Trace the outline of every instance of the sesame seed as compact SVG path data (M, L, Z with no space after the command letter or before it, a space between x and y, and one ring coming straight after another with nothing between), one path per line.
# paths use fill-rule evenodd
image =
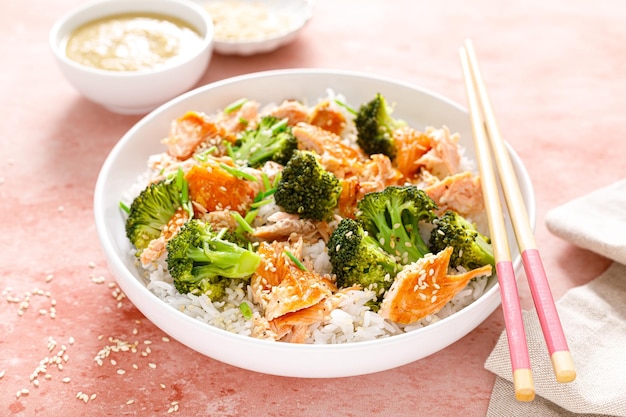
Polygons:
M431 301L431 303L433 303L437 300L437 296L432 296Z
M68 383L72 380L68 377L66 377L62 379L62 382L64 383Z
M2 370L0 373L0 379L1 379L5 376L6 372L6 370Z
M160 387L163 389L167 388L166 387L166 385L162 383L161 382Z
M122 375L126 373L126 371L122 369L118 369L117 372L117 374Z
M133 369L137 370L139 368L137 364L133 363L132 366Z
M94 392L89 398L90 400L94 400L97 396L96 392L95 394Z
M168 337L164 336L162 338L163 343L164 342L170 342L170 339Z
M40 383L38 379L34 379L33 381L33 385L36 387L39 387L40 385Z
M153 369L156 369L157 365L154 363L149 363L149 367Z
M28 389L24 388L22 388L21 391L20 391L22 395L27 395L31 392Z

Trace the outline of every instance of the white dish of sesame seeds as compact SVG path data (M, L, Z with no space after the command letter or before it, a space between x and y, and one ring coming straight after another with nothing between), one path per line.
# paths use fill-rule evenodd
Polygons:
M300 31L311 18L313 14L314 0L197 0L209 13L213 20L215 29L214 50L218 53L226 55L239 55L246 56L261 53L267 53L275 50L294 41Z
M467 115L463 108L443 97L408 84L370 75L342 71L301 69L273 71L246 75L216 82L178 97L148 115L127 132L110 153L101 170L95 190L94 208L97 231L110 269L124 293L146 317L170 336L202 354L238 367L264 373L284 376L316 378L352 376L386 370L418 360L441 350L469 333L488 317L500 304L499 288L495 277L489 280L480 297L464 308L423 327L399 334L374 340L343 343L305 344L287 343L254 338L208 324L209 308L202 313L206 318L192 316L175 302L169 302L148 287L156 284L147 279L132 253L132 247L126 236L124 216L119 207L120 200L145 172L147 158L162 151L161 138L166 137L171 121L190 110L214 113L243 96L263 103L280 102L286 97L298 97L311 104L330 91L340 92L350 103L363 103L379 92L393 99L398 116L416 127L445 126L460 134L460 143L465 145L468 158L473 159L471 132ZM512 159L532 225L535 221L535 201L529 177L519 157L511 150ZM520 269L522 259L518 255L514 260L515 269ZM509 243L515 254L516 246L514 241Z

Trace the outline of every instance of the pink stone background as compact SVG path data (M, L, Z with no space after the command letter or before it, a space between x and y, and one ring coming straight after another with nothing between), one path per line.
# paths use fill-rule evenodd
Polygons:
M101 165L112 146L140 117L115 115L81 97L61 75L47 46L48 31L55 20L82 0L3 1L0 17L0 368L0 416L76 416L165 415L177 404L175 415L248 416L484 416L495 377L482 367L504 327L502 315L498 310L473 332L437 354L394 370L358 377L316 380L275 377L238 369L202 356L176 342L163 340L164 334L140 314L129 301L120 297L98 244L92 213L93 188ZM468 36L474 43L503 133L525 163L535 187L538 209L536 236L555 297L598 276L609 264L608 260L559 240L547 231L544 221L547 210L626 176L626 3L619 0L513 0L503 1L318 0L313 19L294 43L271 54L243 58L216 55L200 84L259 70L301 67L332 68L365 71L420 85L466 104L457 50ZM99 367L93 359L100 350L111 344L109 337L137 344L137 352L114 353ZM54 356L65 344L63 370L48 366L49 379L40 374L38 388L29 379L44 358ZM533 307L524 277L519 280L523 308ZM87 403L75 398L79 392L97 396ZM15 393L24 387L31 392L18 398ZM47 348L50 337L58 343L52 351ZM19 304L31 293L28 309Z

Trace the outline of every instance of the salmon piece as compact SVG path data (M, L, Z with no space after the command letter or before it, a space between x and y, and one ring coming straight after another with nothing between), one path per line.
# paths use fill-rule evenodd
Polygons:
M191 157L196 149L203 143L207 142L211 139L217 137L232 137L232 141L235 140L234 135L229 133L215 123L208 119L206 115L192 111L189 111L171 123L169 135L162 142L166 145L168 154L179 160L185 160Z
M205 213L201 218L210 224L213 230L220 230L225 228L231 231L237 230L238 224L234 217L232 216L231 211L227 209L228 210L217 210Z
M461 156L458 147L458 134L451 135L447 127L440 128L442 129L427 128L425 134L431 139L431 148L415 162L419 167L423 167L439 178L443 179L448 176L458 173L460 169Z
M269 327L279 340L284 342L299 343L304 343L306 339L310 336L309 331L310 326L314 324L328 322L330 318L330 313L339 306L348 291L355 290L355 286L337 291L329 297L312 306L277 318L269 322Z
M361 160L365 159L365 154L361 151L346 144L341 137L334 133L323 129L323 128L306 123L300 123L293 127L293 134L298 139L299 149L311 150L320 155L327 153L339 159L348 160Z
M339 135L342 133L346 125L346 118L341 112L333 108L328 100L326 100L317 104L312 111L308 121L309 124L319 127L334 134Z
M206 162L200 165L195 165L184 175L189 185L189 195L194 204L199 204L208 212L227 209L239 212L240 214L244 215L255 197L255 188L246 180L235 177L229 173L220 166L219 162L209 158Z
M254 233L252 233L252 237L259 239L270 241L275 240L285 240L291 235L295 233L309 240L317 237L317 228L315 222L305 219L300 219L299 215L290 214L280 211L268 216L266 224L255 228Z
M381 191L388 186L393 185L399 185L403 176L398 169L393 167L391 161L386 155L380 154L374 154L370 156L370 160L364 164L362 173L360 175L361 180L360 181L359 199L363 197L366 194L372 192Z
M449 209L457 212L466 217L472 217L483 212L484 208L484 203L480 179L479 177L474 175L470 172L463 172L463 173L451 175L423 189L437 204L439 208L438 211L442 213Z
M260 105L260 103L253 100L246 100L240 108L229 113L221 113L216 122L218 124L226 131L235 134L244 130L255 127L259 116L258 112Z
M367 160L366 155L361 151L345 143L341 137L320 127L305 123L300 123L292 128L294 136L298 139L298 148L302 150L309 150L315 152L320 156L320 162L327 171L331 172L339 179L346 178L353 175L357 175L363 170L363 162Z
M360 183L356 177L351 177L347 178L344 178L340 180L342 187L338 202L338 209L341 216L350 218L354 218L357 208L358 199L360 195Z
M437 254L429 254L404 268L396 277L391 287L385 295L380 307L379 314L383 317L400 324L410 324L438 311L466 286L471 279L480 276L490 275L492 271L491 264L460 274L448 275L449 260L454 248L448 247Z
M261 242L258 252L261 256L261 262L251 280L251 286L254 300L262 306L265 318L270 321L278 317L313 306L331 295L335 289L334 284L328 279L310 271L305 271L296 266L284 253L290 247L284 242L275 242L269 243Z
M431 149L432 144L431 138L427 135L408 126L406 126L394 130L392 136L396 145L397 152L394 161L394 165L403 176L407 178L413 178L418 172L421 166L418 161L425 153Z
M280 119L288 118L288 125L294 126L301 122L307 122L309 118L308 107L299 102L294 100L285 100L277 107L271 110L269 114Z

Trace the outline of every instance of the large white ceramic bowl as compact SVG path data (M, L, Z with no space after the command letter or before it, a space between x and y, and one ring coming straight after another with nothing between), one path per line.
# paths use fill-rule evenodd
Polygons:
M57 20L51 29L49 36L49 45L63 74L72 85L87 98L116 113L129 114L145 114L171 99L191 89L205 73L213 52L213 23L207 12L197 3L184 0L96 0L78 7ZM155 69L134 71L115 71L103 70L82 65L68 58L65 51L66 42L70 34L80 26L96 19L104 18L109 16L128 13L151 14L163 15L179 19L195 28L203 39L196 50Z
M461 143L466 146L468 157L474 156L468 115L462 107L441 96L405 83L369 75L339 71L302 69L264 72L227 79L196 89L167 103L145 117L124 135L111 152L102 167L95 190L95 218L98 234L111 271L127 296L145 316L172 337L200 353L238 367L269 374L298 377L343 377L382 371L418 360L445 348L470 332L488 317L500 304L499 286L494 278L485 294L466 308L436 323L412 332L374 341L335 345L304 345L266 341L238 335L207 325L180 312L163 302L148 290L141 279L129 253L131 246L125 235L124 217L118 205L122 196L145 170L147 156L164 151L160 140L167 134L171 121L189 110L215 112L242 96L262 102L279 102L286 98L300 98L315 102L318 98L326 97L328 88L344 95L349 103L363 103L379 92L396 104L394 116L404 119L417 128L447 125L452 131L461 133ZM512 161L518 177L531 222L535 224L535 200L529 176L517 155L511 150ZM517 270L521 267L520 256L515 256L514 263ZM513 254L517 249L515 242L510 241Z

